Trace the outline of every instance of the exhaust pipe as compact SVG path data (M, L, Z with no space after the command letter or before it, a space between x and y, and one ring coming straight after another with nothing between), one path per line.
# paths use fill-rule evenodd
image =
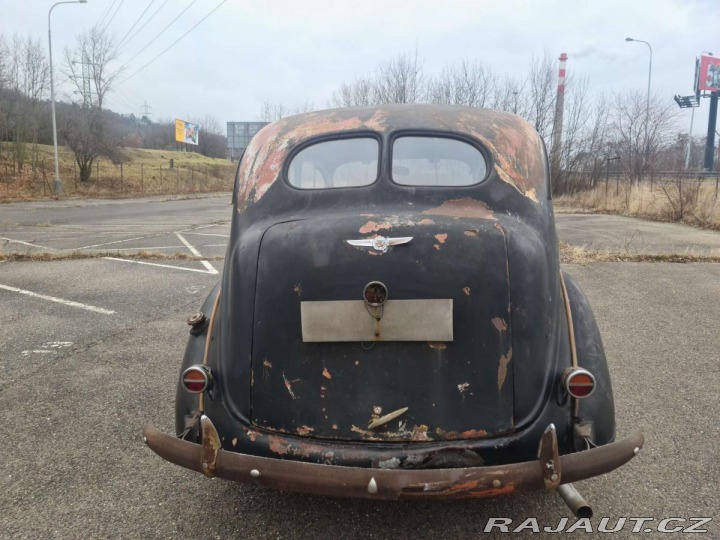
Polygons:
M591 518L593 515L593 510L581 494L576 490L571 483L559 485L556 490L561 497L576 517L581 518Z

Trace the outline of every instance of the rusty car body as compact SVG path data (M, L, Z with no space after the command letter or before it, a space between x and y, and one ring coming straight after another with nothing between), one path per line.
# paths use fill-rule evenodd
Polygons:
M532 489L552 489L615 469L636 455L644 442L639 432L616 442L613 393L599 331L585 296L569 275L560 270L546 152L542 139L526 121L505 112L456 106L395 105L311 112L274 122L258 132L242 157L236 176L233 218L223 277L190 323L191 330L177 391L175 438L145 425L146 443L163 458L203 474L282 489L334 495L392 499L483 497ZM591 387L576 394L568 385L569 376L580 372ZM187 389L199 381L199 394Z

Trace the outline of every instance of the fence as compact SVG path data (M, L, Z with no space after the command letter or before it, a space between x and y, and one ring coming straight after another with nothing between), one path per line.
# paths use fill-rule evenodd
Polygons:
M90 180L86 182L80 182L78 165L74 163L61 162L62 194L72 196L110 196L136 194L165 194L210 192L231 190L233 184L235 164L214 164L182 162L176 159L169 160L164 163L151 163L135 162L116 164L100 159L93 163ZM33 168L30 162L24 166L22 171L13 170L12 162L4 161L0 167L0 198L17 199L51 196L53 192L54 170L54 161L44 155Z

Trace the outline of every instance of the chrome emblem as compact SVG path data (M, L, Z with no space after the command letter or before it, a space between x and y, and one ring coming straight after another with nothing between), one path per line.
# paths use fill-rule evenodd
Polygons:
M385 254L390 246L405 244L411 241L414 237L401 237L393 238L379 236L370 239L346 240L347 243L353 246L362 247L370 247Z

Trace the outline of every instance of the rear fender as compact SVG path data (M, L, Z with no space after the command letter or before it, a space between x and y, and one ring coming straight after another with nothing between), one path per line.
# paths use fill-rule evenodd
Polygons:
M207 320L196 329L191 330L180 371L180 375L191 365L202 363L203 359L210 318L216 298L219 293L221 284L219 281L213 288L203 304L201 310ZM179 437L187 428L188 420L199 413L199 394L192 394L184 389L178 376L176 395L176 412L175 419L176 433Z
M580 417L584 420L593 421L594 427L595 443L599 445L607 444L613 441L615 437L615 416L614 401L610 376L606 358L598 326L589 304L582 290L567 273L563 272L565 282L571 306L579 367L584 368L591 372L596 380L596 390L590 397L580 400Z

